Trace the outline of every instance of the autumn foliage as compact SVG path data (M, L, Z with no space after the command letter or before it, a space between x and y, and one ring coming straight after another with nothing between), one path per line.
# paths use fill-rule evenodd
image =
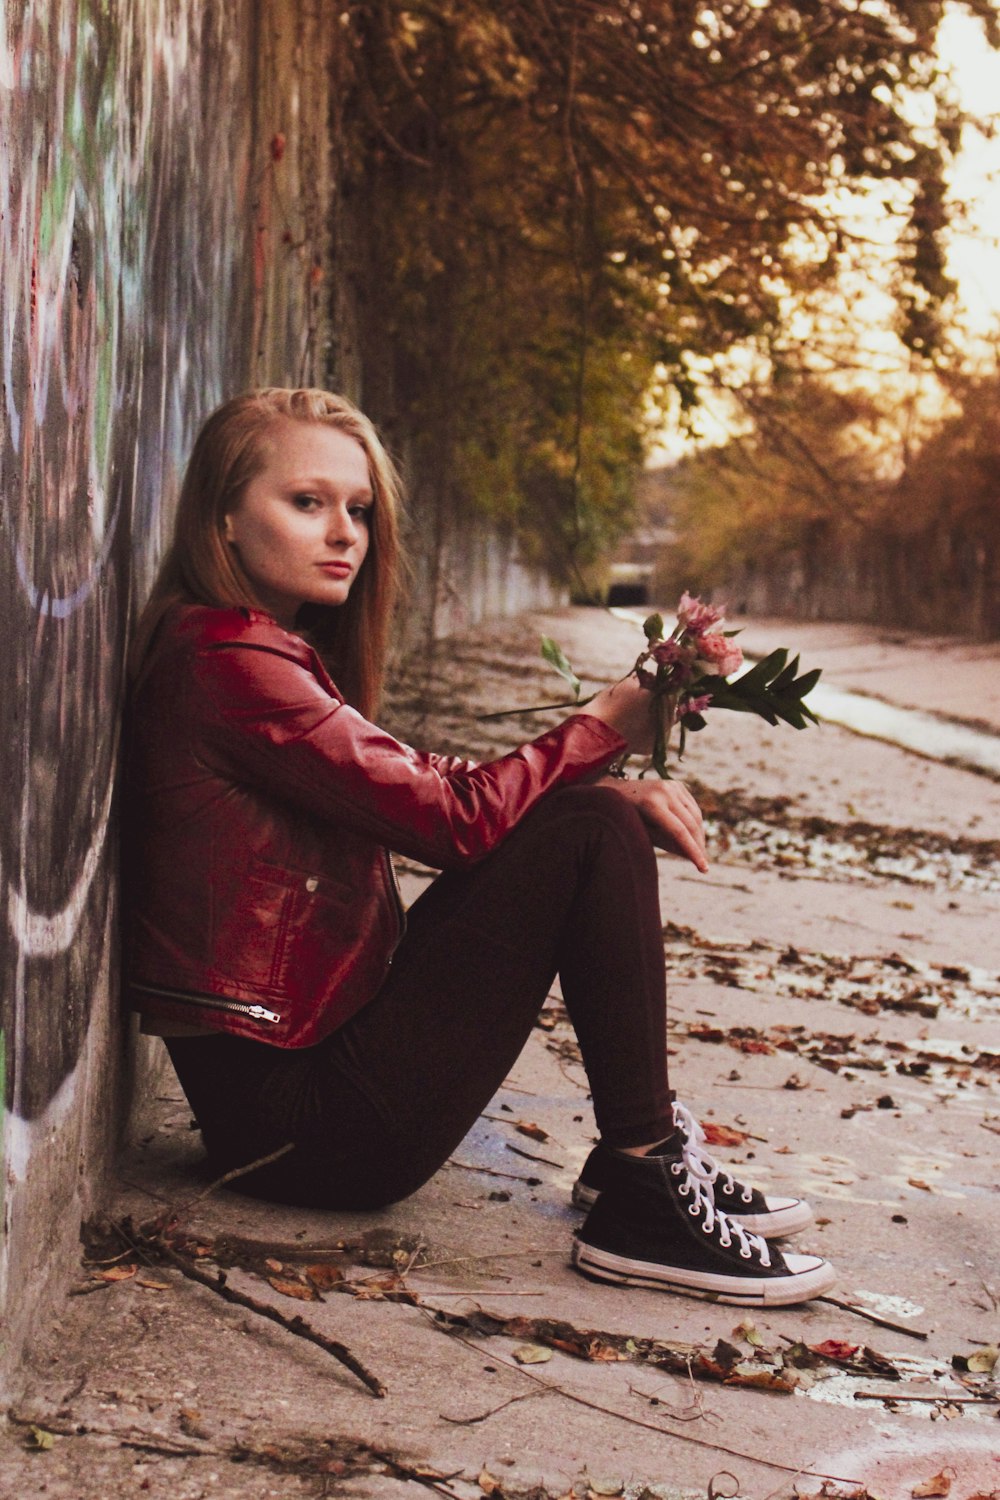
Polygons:
M858 250L840 209L846 192L890 195L901 227L891 273L901 339L922 356L936 345L940 303L949 290L940 240L946 219L942 169L958 141L961 113L935 72L933 48L944 0L859 6L851 0L719 0L512 0L500 7L482 0L367 3L343 4L337 131L344 185L337 231L340 257L357 295L360 396L404 456L418 508L444 525L472 509L516 528L525 549L567 580L577 579L628 523L634 473L649 433L649 393L681 412L698 402L697 364L744 345L766 358L787 336L790 301L833 283ZM915 127L908 103L916 93L936 100L934 125ZM971 0L995 40L997 23L990 0Z

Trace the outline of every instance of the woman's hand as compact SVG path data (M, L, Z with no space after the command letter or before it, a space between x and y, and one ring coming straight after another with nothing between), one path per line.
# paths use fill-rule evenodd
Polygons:
M677 780L646 779L638 780L604 777L596 784L613 789L633 803L648 828L653 845L686 858L702 873L707 873L706 842L702 814L697 802L685 785Z
M600 720L618 732L629 744L629 753L648 757L653 748L654 726L652 714L653 696L650 691L642 687L634 673L630 673L626 678L610 687L601 690L580 711Z

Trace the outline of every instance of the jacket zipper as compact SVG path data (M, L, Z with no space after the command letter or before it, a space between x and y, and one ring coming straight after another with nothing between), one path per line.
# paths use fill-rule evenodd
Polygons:
M387 961L387 967L392 964L394 954L406 932L407 921L405 910L391 857L387 851L383 851L384 866L387 876L387 881L396 909L398 929L397 934Z
M237 1013L258 1021L277 1023L281 1020L280 1014L257 1003L236 1001L225 997L195 994L161 987L155 987L133 982L131 987L141 993L199 1007Z

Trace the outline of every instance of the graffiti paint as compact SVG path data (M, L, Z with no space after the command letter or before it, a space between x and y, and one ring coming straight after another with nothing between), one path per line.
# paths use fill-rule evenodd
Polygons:
M135 572L147 578L162 540L162 505L197 420L224 389L246 382L250 305L239 285L247 239L248 60L232 41L251 17L185 0L118 7L64 0L8 7L0 44L8 87L0 104L0 204L2 422L0 457L2 644L6 734L0 748L0 783L5 789L0 835L0 896L9 939L0 984L7 1035L9 1107L23 1119L39 1114L74 1067L89 1020L106 931L112 867L108 846L124 636Z
M327 45L337 28L314 0L228 0L6 0L0 7L0 685L0 1111L6 1204L0 1240L0 1308L5 1275L20 1291L2 1310L28 1328L32 1281L58 1277L57 1255L114 1144L126 1048L118 1013L115 783L127 629L161 556L181 467L203 416L223 397L252 383L319 378L318 351L328 346L315 267L328 264L329 182ZM39 1266L37 1245L51 1246L53 1267ZM270 144L280 132L288 149L277 162Z

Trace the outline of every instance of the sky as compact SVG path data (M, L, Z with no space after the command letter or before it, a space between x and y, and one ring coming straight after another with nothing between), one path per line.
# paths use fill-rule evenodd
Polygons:
M999 130L995 139L986 141L977 131L967 130L953 177L954 195L970 203L970 222L952 238L949 268L960 284L960 296L972 328L985 331L1000 313L1000 98L1000 54L986 45L981 25L956 7L942 24L939 43L942 59L951 67L964 104L973 112L992 119Z
M951 173L952 198L966 205L949 234L948 270L957 282L956 315L970 350L979 345L993 358L1000 328L1000 53L987 45L981 23L955 4L939 29L939 52L968 111L996 129L996 137L967 125L961 150ZM892 369L905 367L901 349L889 331L890 300L876 285L843 288L872 359L872 381L893 380ZM728 401L709 395L698 417L702 443L717 444L727 440L735 414ZM668 463L692 450L692 438L679 433L668 420L649 456L650 467ZM883 235L862 209L856 228L877 240ZM855 211L861 199L851 199Z

